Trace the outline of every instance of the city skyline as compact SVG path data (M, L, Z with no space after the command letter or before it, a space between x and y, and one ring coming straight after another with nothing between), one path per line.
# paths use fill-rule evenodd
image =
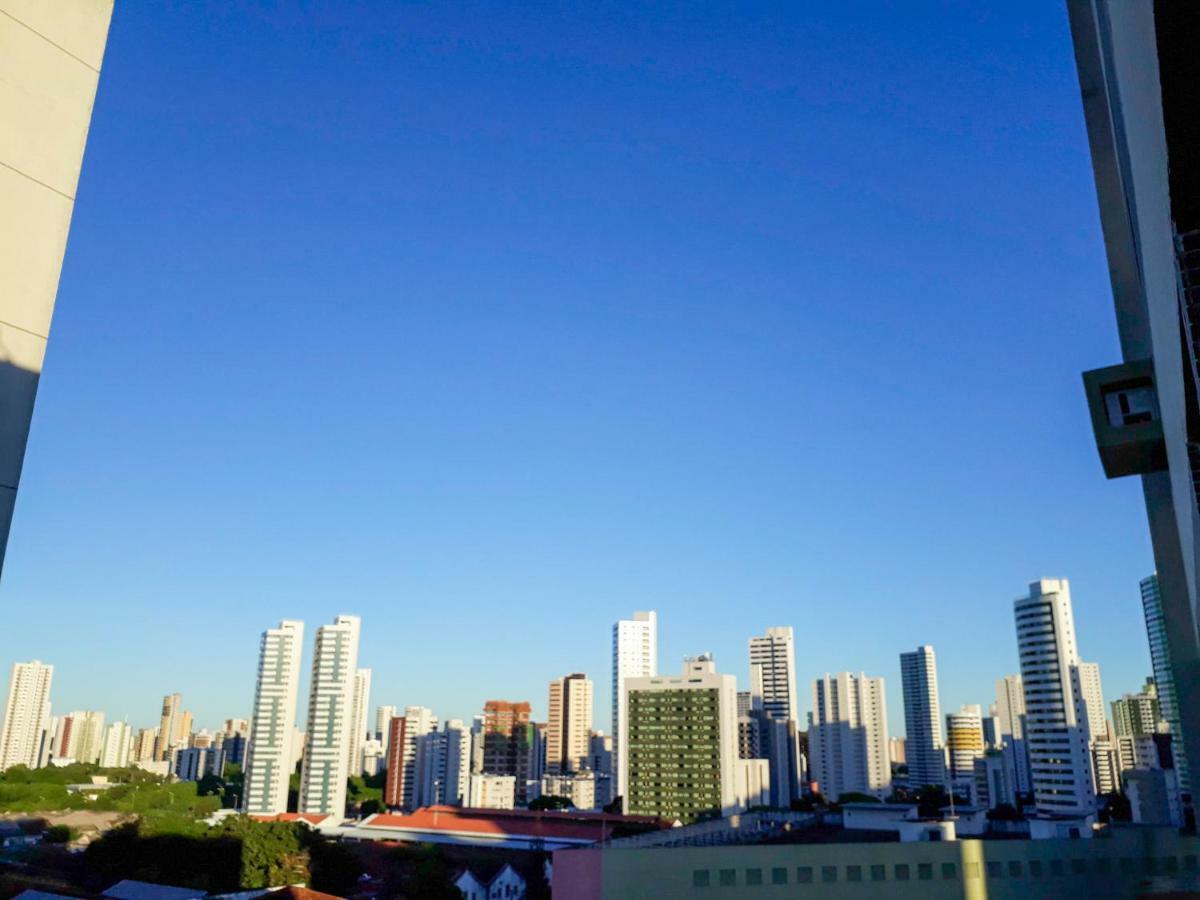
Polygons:
M381 710L410 707L437 709L421 702L418 697L414 703L398 702L394 692L371 684L371 666L361 666L352 672L347 697L347 708L362 727L360 736L347 737L347 766L352 767L351 759L361 755L361 749L367 735L377 734L376 728L368 728L368 723L380 724L377 717ZM253 714L232 708L229 702L219 704L222 711L215 717L194 714L190 703L182 700L189 692L178 691L161 698L159 703L162 707L161 716L113 716L111 721L128 723L136 730L141 728L161 730L161 723L168 721L168 703L171 709L170 717L174 731L179 732L175 719L186 718L187 724L202 728L217 727L218 723L228 720L231 713L237 718L244 716L249 721ZM739 691L753 691L753 671L753 657L755 642L761 643L773 636L787 635L787 647L800 684L806 685L828 673L805 672L800 666L793 642L791 626L772 625L760 629L768 635L749 633L746 638L749 645L741 665L717 659L718 665L723 665L722 671L734 677ZM894 686L893 695L886 698L885 711L890 723L889 731L893 736L908 737L904 693L906 656L912 656L912 652L901 652L894 672L885 672L878 676ZM597 694L592 703L591 728L607 735L614 735L606 716L607 696L615 695L615 678L611 667L596 677L585 671L569 677L590 679L589 684L600 683L598 688L588 690ZM301 698L310 697L314 647L301 643L296 652L299 666L290 673L291 689ZM994 676L994 688L981 686L976 699L960 706L980 705L985 710L1000 699L1001 684L1007 679L1014 678L1020 683L1017 645L1014 640L1012 670ZM1147 667L1146 672L1136 683L1114 685L1109 692L1099 692L1105 711L1113 703L1140 689L1146 678L1155 675L1152 667ZM530 704L531 720L545 723L551 718L551 707L543 692L532 694L521 701ZM435 716L447 721L454 719L469 721L482 707L484 695L490 696L498 690L488 691L481 687L480 699L472 708L447 714L436 711ZM661 636L657 610L632 614L636 617L652 616L649 632L654 638L656 660L660 669L662 665ZM814 710L808 690L802 689L797 692L798 726L804 728L810 715ZM307 716L304 702L295 709L295 727L303 731L307 728ZM1082 663L1092 671L1097 691L1102 683L1099 674L1101 661ZM1145 634L1148 649L1153 642L1155 634L1152 624L1144 620L1140 634ZM104 711L103 707L73 707L56 701L51 714L62 715L70 708L90 708ZM302 636L306 623L299 620L284 620L279 628L298 627ZM359 682L365 678L367 692L366 705L359 707ZM678 659L686 660L701 652L715 660L715 655L708 651L684 652ZM17 659L6 665L21 666L40 661ZM356 643L361 642L370 629L360 629L355 638ZM342 614L336 620L360 621L361 617ZM620 619L613 623L613 628L631 624L632 619ZM279 634L279 629L269 629L262 634L263 638ZM500 687L499 692L518 697L519 692ZM247 709L255 707L257 695L253 691ZM935 707L940 684L934 684ZM931 652L929 645L923 645L917 650ZM1153 575L1140 581L1143 590L1146 583ZM1057 579L1036 579L1033 584ZM386 730L380 739L386 744ZM179 739L180 734L176 733L171 740ZM1152 654L1147 648L1147 659ZM1104 682L1111 681L1106 675ZM852 666L850 671L859 671ZM949 708L943 704L943 711Z
M799 682L849 666L896 680L895 653L926 642L938 648L945 708L986 701L996 674L1014 670L1011 647L962 640L951 625L970 607L975 635L1004 630L1008 599L1033 577L1072 579L1083 643L1104 667L1108 700L1139 685L1150 664L1124 637L1140 624L1135 582L1153 570L1136 486L1101 481L1077 377L1114 349L1105 266L1066 18L1062 9L882 13L872 21L835 9L782 15L772 31L804 51L802 62L749 23L661 22L671 35L623 34L645 59L571 15L534 37L507 11L456 24L433 11L385 12L364 33L408 36L401 52L363 53L378 81L452 100L460 121L360 90L357 63L336 41L312 40L333 81L314 97L284 82L251 79L232 107L193 75L218 54L245 68L264 45L304 85L311 59L287 35L321 38L340 27L335 16L195 19L129 4L118 9L98 98L2 588L6 604L83 619L96 646L125 647L134 626L149 646L167 646L184 629L211 664L203 677L188 653L156 661L160 684L146 685L133 654L112 654L103 683L88 677L91 655L47 616L0 638L0 660L53 659L61 705L139 722L165 692L180 691L201 723L250 712L243 673L264 623L292 617L314 624L345 607L375 624L362 643L378 697L467 717L479 703L471 668L413 694L445 649L432 640L393 660L387 635L402 629L435 635L445 609L481 622L507 647L536 642L543 652L517 654L505 692L541 705L547 679L580 669L604 687L605 647L571 655L529 625L569 604L589 635L634 608L659 610L664 664L707 649L744 686L743 640L773 624L797 628ZM906 372L936 401L938 427L901 413ZM864 298L861 247L887 247L885 285ZM861 622L903 610L888 646L861 647ZM308 133L307 113L359 124L336 139ZM487 34L517 34L509 60L471 51ZM712 628L731 608L756 611L744 630ZM869 422L907 452L889 455L862 435ZM1049 502L1065 516L1048 536L1034 517ZM449 57L430 48L445 34L463 39ZM1004 46L1001 64L963 48ZM583 67L543 56L547 39ZM1054 422L1053 432L1030 438L1028 421ZM146 108L164 125L145 141ZM513 103L504 83L540 102ZM201 486L217 470L227 490ZM903 722L895 689L888 720ZM534 176L520 161L549 158Z

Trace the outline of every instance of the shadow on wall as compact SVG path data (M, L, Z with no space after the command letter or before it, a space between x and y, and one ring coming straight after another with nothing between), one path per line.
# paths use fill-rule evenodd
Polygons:
M5 553L29 431L39 377L39 373L16 365L7 361L0 361L0 574L2 573ZM0 344L0 360L7 354L5 348Z

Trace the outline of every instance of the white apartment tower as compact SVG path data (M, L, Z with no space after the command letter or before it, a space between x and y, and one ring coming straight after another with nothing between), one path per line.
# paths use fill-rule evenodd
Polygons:
M970 786L975 780L975 761L985 756L985 744L983 730L983 716L981 706L977 704L963 705L958 712L948 714L946 718L946 756L949 762L950 776L956 786Z
M307 725L307 740L302 764L298 812L341 816L345 814L346 780L349 773L349 745L354 725L352 711L361 621L358 616L338 616L332 624L318 627L315 639Z
M127 722L114 722L105 730L100 757L100 765L105 768L122 768L130 765L130 756L133 740L132 730Z
M768 718L798 720L793 629L789 626L768 627L764 636L751 637L749 641L749 654L752 673L757 666L758 674L752 676L752 682L757 688L761 685L761 707Z
M549 687L549 704L546 752L546 771L555 774L573 773L586 768L589 756L593 713L593 682L580 672L553 680Z
M813 682L813 709L809 732L810 769L821 793L831 801L845 793L858 792L883 796L889 791L891 779L884 679L844 672L834 676L827 675Z
M254 702L244 765L244 788L243 811L249 814L271 815L287 811L289 779L294 769L293 749L304 627L301 621L283 620L277 628L269 629L262 634Z
M910 784L917 786L940 785L944 783L944 753L935 655L932 646L922 645L914 651L902 653L900 659L906 731L905 753L907 761Z
M414 769L416 783L413 805L417 807L437 805L461 805L468 786L471 742L469 730L460 719L446 721L442 730L435 730L417 736Z
M623 690L623 681L627 678L640 678L657 676L658 665L657 615L655 611L634 612L632 619L620 620L613 626L612 728L613 737L620 736L620 713ZM613 768L615 781L619 774L619 740L614 743Z
M997 715L1000 735L1009 735L1018 739L1023 737L1021 717L1025 714L1024 691L1021 676L1017 674L1003 676L995 682Z
M352 724L347 761L349 775L361 775L363 770L363 745L368 736L369 712L369 700L372 671L368 668L360 668L355 672L351 710Z
M49 719L50 695L53 667L36 660L26 663L13 664L5 709L3 729L0 733L0 772L19 764L32 768L37 766L43 730Z
M1088 724L1082 698L1077 695L1078 676L1072 672L1080 664L1067 579L1043 579L1030 584L1029 595L1014 600L1014 612L1025 704L1025 730L1037 813L1042 817L1065 816L1076 817L1093 815L1096 806L1088 741Z

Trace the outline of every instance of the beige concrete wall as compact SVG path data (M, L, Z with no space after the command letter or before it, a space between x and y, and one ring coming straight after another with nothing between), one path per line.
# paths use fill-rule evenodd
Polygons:
M554 895L633 900L640 898L687 898L721 900L740 898L865 898L957 898L1003 900L1034 897L1135 897L1155 878L1200 877L1200 839L1182 836L1170 829L1129 827L1118 830L1112 837L1089 840L969 840L941 843L869 843L559 851L554 854ZM787 883L773 884L778 868ZM707 885L698 883L698 872L707 872ZM594 883L599 870L599 891Z
M3 559L68 235L77 184L114 0L0 0L0 569Z

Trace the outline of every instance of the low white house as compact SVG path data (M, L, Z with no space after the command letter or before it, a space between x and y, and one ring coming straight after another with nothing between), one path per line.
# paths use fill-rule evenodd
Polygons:
M485 881L468 869L462 871L454 881L455 887L462 893L464 900L522 900L526 895L526 882L511 865L507 864L489 880Z

